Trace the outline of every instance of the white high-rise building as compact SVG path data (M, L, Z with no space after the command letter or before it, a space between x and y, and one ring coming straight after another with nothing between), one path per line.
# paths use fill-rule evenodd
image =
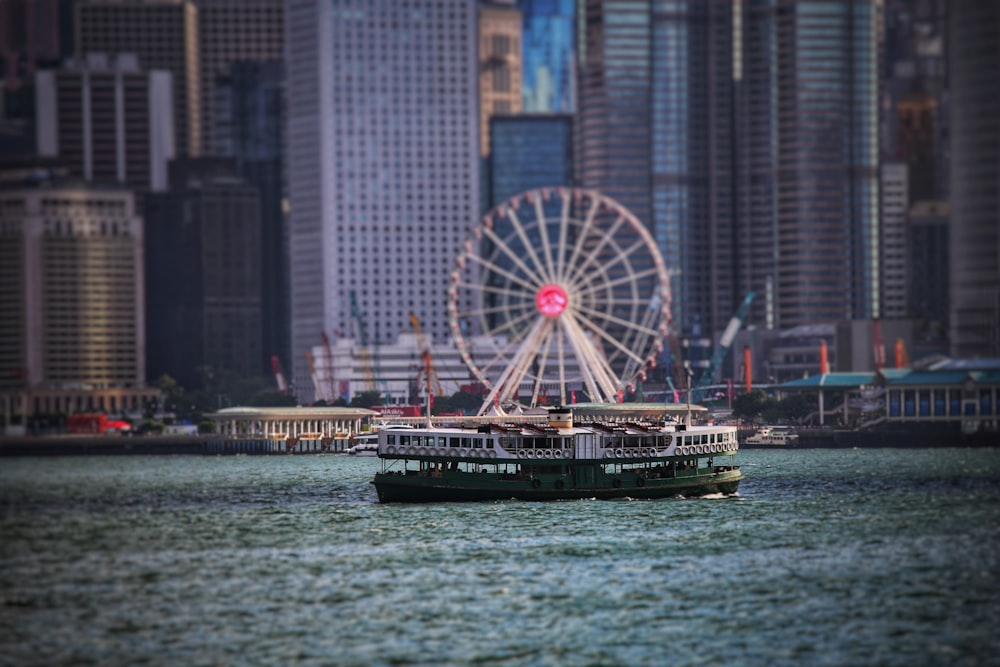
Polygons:
M365 0L287 0L286 43L290 216L291 328L294 375L300 399L311 399L312 391L306 353L319 343L324 332L366 339L369 345L396 340L398 333L411 331L409 312L417 314L427 336L437 343L448 339L447 305L448 278L468 228L476 222L479 211L476 19L475 1L404 0L376 3Z

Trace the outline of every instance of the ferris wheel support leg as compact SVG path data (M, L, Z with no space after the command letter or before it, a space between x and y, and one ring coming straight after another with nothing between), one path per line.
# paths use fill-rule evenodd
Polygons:
M614 374L604 358L600 355L573 318L564 318L564 324L567 332L567 336L577 355L585 363L581 364L585 380L593 396L599 400L613 402L617 396L618 384L614 380Z

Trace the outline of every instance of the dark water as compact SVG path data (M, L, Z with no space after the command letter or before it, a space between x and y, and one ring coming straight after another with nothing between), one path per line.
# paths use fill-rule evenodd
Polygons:
M1000 450L817 450L740 453L746 476L738 499L380 506L368 481L379 462L338 456L282 457L109 457L0 460L0 665L284 665L985 665L1000 661Z

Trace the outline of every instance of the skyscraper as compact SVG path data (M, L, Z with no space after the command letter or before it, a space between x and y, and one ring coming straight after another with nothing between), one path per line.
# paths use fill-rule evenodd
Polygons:
M1000 356L1000 98L996 95L1000 87L1000 3L953 3L950 7L950 81L952 100L952 161L950 194L951 212L951 312L950 325L952 353L956 356Z
M740 97L738 167L740 195L737 255L741 288L765 295L755 301L751 322L771 328L880 316L878 125L879 51L881 4L876 0L828 2L750 1L743 4L739 76Z
M123 53L109 59L105 54L90 53L86 59L69 61L59 70L42 70L36 75L37 153L44 157L59 157L75 175L90 181L126 183L141 192L165 190L167 183L167 163L175 155L171 73L164 71L143 71L134 55Z
M482 155L488 155L490 146L489 121L494 114L508 114L520 112L522 108L521 31L521 16L510 0L503 2L481 0L479 8L478 31L479 75L480 79L479 102L480 130L480 147Z
M52 413L88 410L114 411L139 407L135 401L150 394L144 390L145 368L143 221L135 212L132 192L120 187L93 187L80 181L35 176L31 179L5 183L0 189L0 388L30 393L32 404L21 406L27 413L43 412ZM78 402L86 392L86 403ZM82 384L91 389L81 393Z
M579 24L586 27L579 39L581 77L578 102L580 185L598 190L620 202L649 227L657 241L671 275L673 329L687 335L708 336L722 327L736 309L732 233L734 210L732 173L733 73L733 3L729 1L660 3L613 0L588 2Z
M300 397L311 398L305 354L320 343L324 331L359 336L362 323L370 345L394 340L398 333L410 329L409 311L416 313L427 335L438 341L447 340L446 282L469 226L479 217L478 51L476 41L476 4L471 0L444 3L434 0L412 0L374 4L364 0L292 0L287 4L286 25L288 98L292 355Z
M201 121L201 95L199 71L200 61L196 4L190 0L81 0L76 6L76 48L78 57L94 52L113 54L126 52L136 54L143 68L170 71L173 77L173 97L177 155L200 155L202 138Z
M575 56L576 12L574 0L519 0L518 4L522 15L522 68L524 111L531 113L572 113L576 109Z
M260 205L261 253L262 361L269 368L271 355L276 355L287 364L289 359L288 252L285 206L284 159L284 71L281 62L238 62L230 67L228 74L217 77L215 83L214 153L235 158L236 170L247 182L257 188Z
M283 59L284 37L284 0L198 0L197 7L199 68L201 104L202 151L208 154L217 154L214 133L217 76L228 74L233 63L246 61L263 62L279 62Z
M166 373L186 387L200 386L199 366L228 371L241 378L262 377L261 324L261 241L257 190L238 177L232 160L219 158L173 160L170 167L170 191L149 195L147 206L147 291L149 344L147 348L148 369L152 380Z

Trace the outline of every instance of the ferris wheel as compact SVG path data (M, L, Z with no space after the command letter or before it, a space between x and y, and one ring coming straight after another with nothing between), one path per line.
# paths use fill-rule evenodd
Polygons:
M530 388L530 406L546 399L566 404L578 388L593 402L616 402L624 390L654 364L669 326L670 291L668 273L652 236L637 218L615 201L589 189L547 188L521 193L489 211L466 240L449 279L448 306L450 327L462 358L489 393L481 411L525 399Z

